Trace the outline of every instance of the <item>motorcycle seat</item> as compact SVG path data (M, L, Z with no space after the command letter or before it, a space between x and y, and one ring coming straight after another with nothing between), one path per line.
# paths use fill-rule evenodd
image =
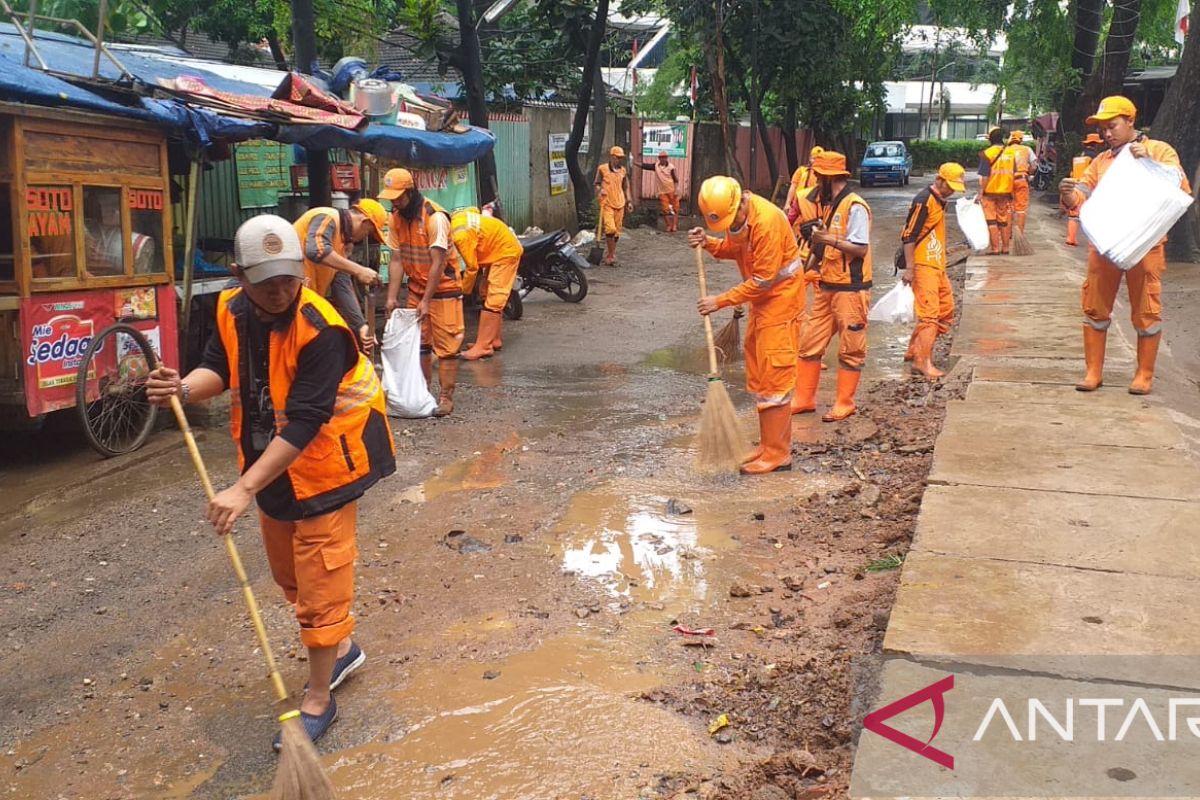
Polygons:
M552 232L546 233L540 235L527 237L517 237L525 251L533 251L552 246L557 239L562 234L562 230L557 230Z

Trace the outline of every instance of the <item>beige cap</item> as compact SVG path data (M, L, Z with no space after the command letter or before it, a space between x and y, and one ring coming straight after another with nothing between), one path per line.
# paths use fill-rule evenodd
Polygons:
M285 219L275 215L260 215L247 220L237 230L234 240L234 260L249 284L257 284L274 277L285 276L303 279L305 275L301 242L292 224Z

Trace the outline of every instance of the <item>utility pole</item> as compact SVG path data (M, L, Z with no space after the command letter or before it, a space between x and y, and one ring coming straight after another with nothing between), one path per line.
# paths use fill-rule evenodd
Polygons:
M295 60L295 70L300 73L309 74L313 63L317 57L313 0L291 0L293 21L292 31ZM332 206L329 154L327 150L306 149L310 207Z

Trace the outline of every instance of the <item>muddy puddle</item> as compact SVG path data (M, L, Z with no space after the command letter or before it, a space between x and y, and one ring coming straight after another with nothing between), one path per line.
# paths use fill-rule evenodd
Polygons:
M637 700L637 694L660 684L662 677L640 667L626 649L584 632L550 640L530 651L496 663L478 663L452 671L433 665L414 675L410 685L390 698L395 712L409 724L394 742L373 744L336 754L329 760L334 780L343 796L367 800L391 800L433 796L463 800L555 800L566 797L636 797L657 784L658 775L687 770L708 771L730 761L732 754L698 735L680 716Z

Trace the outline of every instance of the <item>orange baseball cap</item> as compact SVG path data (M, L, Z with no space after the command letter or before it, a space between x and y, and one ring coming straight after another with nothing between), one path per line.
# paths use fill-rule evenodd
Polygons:
M367 219L371 225L374 237L379 242L384 242L384 230L387 225L387 213L383 206L375 200L365 198L356 202L353 207L361 212Z
M1135 105L1127 98L1119 95L1106 97L1102 100L1096 113L1086 119L1087 126L1094 126L1118 117L1123 116L1135 121L1137 111Z
M965 185L964 181L965 169L962 165L954 162L947 162L940 166L937 175L941 178L952 188L957 192L961 192L965 191Z
M1024 138L1023 132L1019 131L1013 131L1010 136L1010 143L1019 143L1023 142Z
M816 174L827 177L847 177L851 174L847 168L846 157L842 154L834 151L826 150L813 157L811 167Z
M394 200L403 195L405 191L415 188L415 181L411 172L403 168L395 168L387 171L384 177L382 190L377 197L383 200Z
M1097 134L1093 132L1088 134L1083 140L1082 144L1102 144L1103 142L1102 138Z
M619 146L612 146L609 151L609 155L614 157L621 158L625 158L625 153L623 149Z

